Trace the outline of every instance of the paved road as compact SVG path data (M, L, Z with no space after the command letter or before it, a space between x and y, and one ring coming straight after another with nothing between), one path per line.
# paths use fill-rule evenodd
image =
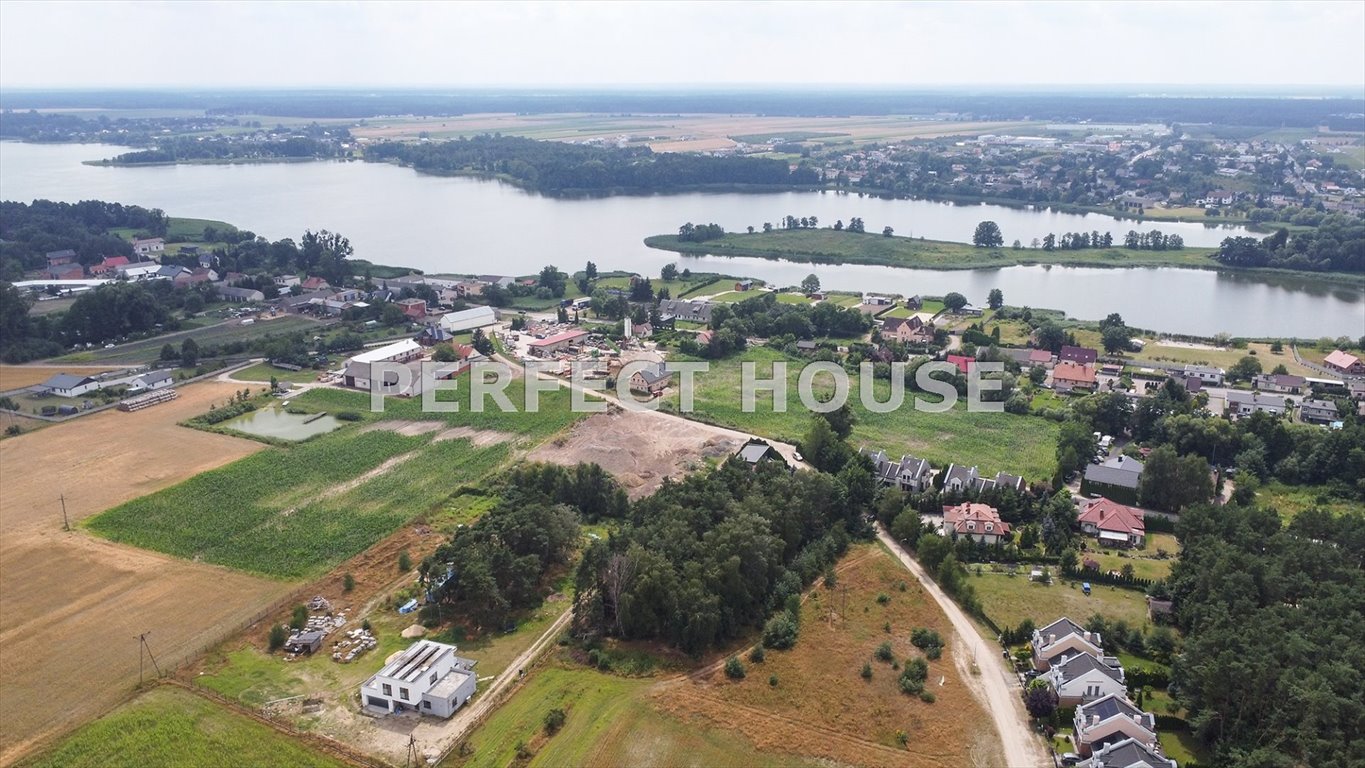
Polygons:
M877 536L915 577L940 606L951 622L967 654L981 670L979 675L966 675L967 681L983 699L981 703L993 718L1002 746L1006 766L1010 768L1034 768L1051 765L1039 739L1032 731L1012 671L1006 667L998 650L982 640L970 618L928 576L921 565L907 554L895 540L878 523Z

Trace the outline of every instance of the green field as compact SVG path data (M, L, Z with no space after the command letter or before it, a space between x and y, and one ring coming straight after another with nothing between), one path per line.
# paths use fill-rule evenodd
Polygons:
M721 238L699 243L678 241L676 234L647 237L644 243L650 247L682 253L754 257L816 263L852 263L917 268L968 269L1026 264L1054 264L1107 267L1170 266L1205 268L1221 268L1210 256L1213 249L1188 248L1178 251L1143 251L1118 248L1047 252L1040 249L978 248L968 244L822 229L780 230L767 233L730 233Z
M212 226L220 232L235 231L236 227L225 222L208 219L177 217L168 217L167 224L167 232L164 238L167 243L188 242L194 243L202 242L205 227ZM134 228L112 228L110 233L126 239L130 239L145 231Z
M473 751L468 757L453 756L443 763L444 768L521 765L538 766L601 765L658 766L676 767L771 766L813 765L812 761L759 753L746 739L734 732L683 721L655 710L648 702L649 679L619 677L564 662L552 662L534 673L532 679L475 731L468 741ZM546 714L556 707L567 713L563 728L552 736L546 736L543 725ZM529 760L518 760L517 751L519 743L533 753Z
M294 446L272 448L107 511L84 523L90 530L109 539L192 559L197 559L278 578L297 579L315 575L368 548L411 518L437 508L463 483L477 480L507 460L512 449L507 443L475 448L467 439L433 440L430 434L408 437L384 429L365 432L350 427ZM570 424L577 416L568 412L568 392L558 391L542 395L541 413L474 413L424 414L419 400L389 399L385 419L440 420L449 425L494 430L536 442ZM313 390L295 402L331 412L353 410L374 421L381 415L367 413L367 395L339 390ZM415 454L358 483L350 482L409 451ZM514 403L520 403L518 381L508 389Z
M190 692L162 686L148 692L76 732L49 753L22 764L30 768L234 768L241 766L285 766L333 768L344 764L314 752L274 730L225 709Z
M1007 471L1034 480L1048 479L1054 472L1057 423L1036 417L997 413L969 413L963 404L946 413L920 412L913 408L914 393L908 392L902 408L888 414L872 414L860 406L856 381L852 382L849 402L858 419L849 442L853 445L885 450L890 454L911 453L943 468L953 462L979 466L983 472ZM774 412L765 393L760 393L753 413L742 412L740 394L742 360L738 357L710 362L710 371L696 374L695 410L689 417L789 442L800 441L808 430L811 417L797 397L797 381L803 360L766 348L752 348L740 357L757 363L756 377L770 378L774 361L788 362L788 412ZM889 383L878 380L873 391L881 402L889 397ZM677 397L674 393L664 403L676 408Z
M1359 506L1349 500L1329 495L1327 489L1321 486L1291 486L1275 481L1270 481L1257 490L1257 505L1276 509L1283 520L1289 521L1305 510L1316 507L1323 509L1337 515L1359 510Z
M1037 626L1043 626L1060 617L1066 616L1082 623L1097 612L1112 620L1122 619L1132 628L1141 628L1147 624L1145 599L1139 591L1098 584L1092 585L1092 595L1086 596L1077 582L1057 578L1057 568L1052 568L1053 582L1048 586L1028 580L1029 565L1021 565L1016 576L986 571L980 576L975 575L975 567L971 567L968 581L974 588L986 615L1000 627L1016 626L1026 619L1032 619Z
M288 315L247 325L233 321L220 323L211 326L174 332L150 338L119 344L110 349L98 348L68 354L52 359L53 363L105 364L113 365L151 363L156 362L163 346L168 343L178 349L186 338L193 338L201 349L207 345L216 345L234 341L249 341L273 334L280 335L305 329L316 330L325 327L317 321L300 315Z
M253 382L269 382L272 377L282 382L297 383L310 383L316 381L320 371L309 369L294 371L275 367L267 363L257 363L232 373L230 378L238 381Z

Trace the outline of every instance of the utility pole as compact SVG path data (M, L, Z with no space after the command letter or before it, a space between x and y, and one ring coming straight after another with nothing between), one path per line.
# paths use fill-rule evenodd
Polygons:
M149 646L145 638L150 634L150 630L142 633L138 636L139 646L139 687L142 686L144 679L144 656L151 661L153 665L158 677L160 677L161 673Z
M420 764L420 757L417 753L417 748L414 735L410 734L410 738L405 763L405 768L414 768Z
M70 530L66 507L65 503L64 494L59 496L59 500L61 504L63 519L63 530L69 532Z

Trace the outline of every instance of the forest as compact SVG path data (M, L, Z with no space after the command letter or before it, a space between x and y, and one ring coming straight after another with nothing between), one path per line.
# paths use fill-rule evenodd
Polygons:
M1291 235L1287 229L1280 229L1268 237L1258 240L1252 237L1226 237L1212 257L1225 265L1242 267L1272 267L1311 271L1330 271L1354 273L1365 273L1365 219L1345 214L1325 215L1315 230L1300 231Z
M1168 581L1175 603L1175 618L1185 637L1183 653L1173 662L1171 682L1199 735L1217 749L1217 764L1275 768L1295 766L1361 765L1365 760L1361 726L1365 721L1365 620L1360 609L1365 582L1365 515L1333 515L1317 510L1304 511L1285 526L1274 509L1229 505L1220 507L1196 506L1185 511L1176 530L1183 552Z
M816 170L804 167L790 170L786 161L763 158L672 153L655 154L646 146L616 148L496 135L484 135L450 141L414 144L387 142L366 148L366 160L401 163L420 171L435 173L468 173L502 177L528 189L552 195L682 191L716 187L792 188L817 186L821 180Z
M347 151L341 147L341 141L346 135L345 129L337 129L341 136L326 138L300 135L278 138L176 136L156 140L153 148L120 154L104 162L115 165L155 164L194 161L286 160L333 158L344 156Z
M162 210L93 200L71 203L38 200L30 203L0 201L0 280L21 280L24 272L46 267L46 252L68 249L76 251L79 262L86 265L99 263L103 256L133 256L131 242L110 232L114 228L132 229L150 236L165 236L169 221Z

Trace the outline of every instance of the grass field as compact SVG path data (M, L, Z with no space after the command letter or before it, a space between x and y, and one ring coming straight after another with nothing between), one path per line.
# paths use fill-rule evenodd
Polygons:
M239 766L270 765L324 768L338 767L345 764L317 753L270 728L225 709L187 691L162 686L152 690L81 729L50 752L22 765L29 768L235 768Z
M1132 565L1136 577L1154 580L1165 578L1169 574L1179 552L1179 546L1173 534L1159 533L1152 533L1147 536L1147 544L1144 549L1122 550L1099 548L1087 538L1086 551L1080 553L1080 557L1093 559L1098 561L1103 572L1114 570L1122 571L1124 565ZM1158 547L1169 554L1164 559L1157 556Z
M185 242L202 242L204 227L211 226L221 232L236 230L236 226L217 220L180 217L168 217L166 234L164 239L168 243ZM125 239L131 239L143 230L132 228L114 228L109 232Z
M1310 377L1318 377L1322 374L1297 362L1287 346L1279 353L1271 352L1269 344L1261 342L1248 343L1245 348L1216 348L1208 349L1151 342L1147 344L1141 352L1133 353L1133 357L1144 360L1210 365L1228 369L1243 357L1252 356L1260 362L1264 371L1268 373L1278 365L1284 364L1289 374ZM1315 353L1305 350L1303 354L1308 359L1314 359Z
M1123 619L1131 627L1143 627L1147 624L1145 600L1139 591L1096 584L1092 585L1092 594L1088 597L1082 592L1079 581L1073 582L1057 578L1055 568L1051 585L1045 585L1028 581L1028 566L1021 566L1019 574L1014 576L987 571L980 576L975 576L975 568L968 568L973 574L968 581L975 589L984 611L999 627L1016 626L1026 619L1032 619L1037 626L1043 626L1059 617L1066 616L1082 623L1097 612L1111 619Z
M245 326L232 322L170 333L150 338L120 344L110 349L99 348L71 353L47 361L48 364L57 365L64 363L123 365L156 362L164 344L170 343L178 349L186 338L193 338L200 347L235 341L247 341L273 334L281 334L306 329L319 329L323 327L316 321L299 315L286 315Z
M306 369L298 371L293 371L275 367L267 363L258 363L234 372L230 377L235 380L254 383L270 381L272 377L282 382L297 383L310 383L316 381L321 372L316 370Z
M995 249L977 248L969 244L845 232L831 229L775 230L768 233L730 233L721 238L700 243L679 241L675 235L652 236L645 239L646 246L682 253L753 257L834 264L843 263L943 269L967 269L1025 264L1054 264L1105 267L1168 266L1211 268L1220 266L1209 255L1213 249L1188 248L1178 251L1142 251L1119 248L1048 252L1037 249Z
M1287 521L1291 520L1304 510L1316 507L1325 509L1334 514L1341 514L1359 510L1359 506L1348 500L1329 495L1323 486L1291 486L1275 481L1264 484L1257 492L1257 504L1276 509L1283 520Z
M921 412L913 409L913 393L907 392L904 406L888 414L871 414L860 405L855 381L848 400L858 419L850 440L852 445L883 449L892 454L911 453L944 468L953 462L979 466L983 472L1009 471L1033 480L1049 478L1054 470L1058 424L1036 417L997 413L969 413L962 404L946 413ZM754 413L743 413L740 402L741 358L711 361L709 372L696 374L695 410L690 417L790 442L799 441L808 430L811 416L797 398L797 381L802 361L767 348L753 348L743 353L742 359L757 362L756 377L770 378L774 361L788 362L788 410L784 413L774 412L766 395L759 395ZM889 395L889 383L878 380L874 392L883 402ZM670 395L665 404L676 407L676 395Z

